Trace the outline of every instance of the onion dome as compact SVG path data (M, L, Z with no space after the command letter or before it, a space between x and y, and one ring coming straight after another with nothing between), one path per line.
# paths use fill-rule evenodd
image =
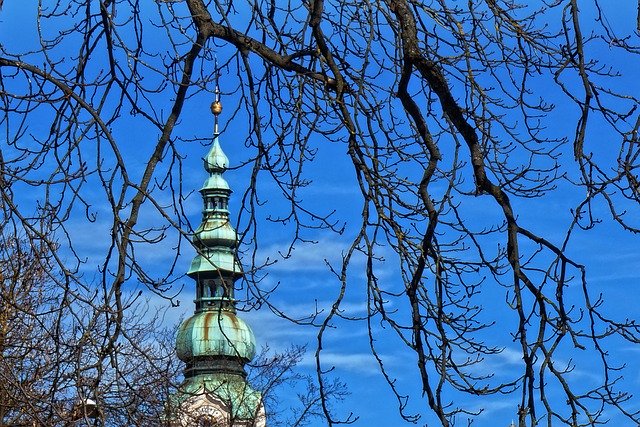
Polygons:
M239 359L245 363L253 359L256 352L256 345L254 335L248 324L231 312L226 310L219 311L204 311L194 315L181 324L177 337L176 348L178 357L183 361L190 362L199 357L222 356Z
M212 146L207 155L204 159L205 170L210 173L221 173L227 170L229 162L228 158L222 150L216 135Z
M242 269L234 254L231 252L225 252L218 250L205 249L201 253L196 255L192 261L190 268L187 274L192 277L200 276L203 277L207 274L214 276L218 275L217 271L224 270L228 271L238 275L242 275Z
M204 183L200 190L201 194L206 197L210 193L218 193L227 197L231 194L231 191L229 185L221 174L216 173L207 178Z

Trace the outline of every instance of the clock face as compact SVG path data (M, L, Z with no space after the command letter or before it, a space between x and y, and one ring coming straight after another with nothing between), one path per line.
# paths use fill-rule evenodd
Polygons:
M188 411L188 413L183 421L183 425L199 427L227 427L226 418L225 414L217 405L207 404L202 405Z

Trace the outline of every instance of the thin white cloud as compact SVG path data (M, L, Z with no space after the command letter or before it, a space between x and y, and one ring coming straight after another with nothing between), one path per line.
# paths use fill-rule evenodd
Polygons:
M258 260L277 261L267 268L274 277L285 279L283 275L295 273L297 277L301 277L300 284L307 286L326 286L327 282L335 283L338 279L330 272L331 268L339 272L342 267L342 263L352 241L346 238L334 239L320 239L317 243L298 243L288 255L288 243L275 243L265 247L259 251ZM375 274L378 279L397 275L396 254L391 253L389 247L379 246L376 250L376 255L379 259L374 262ZM355 251L350 259L348 274L353 278L364 278L366 274L366 256L360 252ZM321 273L330 275L319 279Z
M515 378L523 374L524 367L523 358L521 351L515 348L505 347L502 352L498 354L485 356L485 360L481 363L474 365L473 369L475 374L505 376ZM583 364L578 360L572 359L569 361L556 356L553 361L554 366L557 370L562 371L569 368L571 371L566 373L565 377L574 381L579 378L586 380L595 384L602 380L600 376L592 370L579 368ZM535 368L538 372L543 360L541 355L535 363ZM546 371L548 376L553 376Z
M276 271L293 272L307 272L311 271L320 272L328 272L327 262L335 268L339 269L342 263L343 255L348 248L348 242L336 240L324 239L315 244L309 243L302 243L295 245L290 254L285 258L288 247L286 244L281 245L277 244L273 244L261 250L261 258L265 259L276 260L276 263L271 266L270 270Z
M601 282L623 281L627 282L632 281L636 281L639 286L640 284L640 274L636 271L627 271L627 272L613 269L615 270L609 270L609 273L605 274L590 276L588 274L587 279L588 283Z
M501 396L500 400L496 400L484 399L482 403L469 407L468 409L473 412L480 412L478 418L494 417L497 412L501 412L509 409L513 414L517 414L518 402L518 398L516 397L510 398Z
M370 376L378 375L380 371L379 365L371 353L340 353L327 351L321 353L320 359L323 371L334 367L338 371L342 370L347 371L352 374L358 374ZM316 360L314 354L308 353L299 365L312 368L316 368ZM384 356L385 363L392 363L391 357Z

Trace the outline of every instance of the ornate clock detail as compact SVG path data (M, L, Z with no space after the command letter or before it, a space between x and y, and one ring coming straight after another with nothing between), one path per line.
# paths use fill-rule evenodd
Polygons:
M208 403L197 406L197 402L192 402L195 404L189 408L185 408L184 415L182 422L182 426L205 427L229 427L225 411L224 411L216 405Z

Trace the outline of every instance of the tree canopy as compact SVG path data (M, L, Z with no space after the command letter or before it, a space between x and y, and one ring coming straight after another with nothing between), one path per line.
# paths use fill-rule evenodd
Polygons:
M219 73L224 107L221 138L235 147L233 164L248 180L236 187L237 221L247 279L244 285L246 309L261 307L314 333L316 381L322 415L329 425L359 421L349 404L331 405L336 376L325 356L333 330L359 328L387 389L379 391L395 399L400 417L411 424L478 425L496 398L517 402L509 410L519 425L598 425L615 418L640 423L623 348L637 349L640 331L629 304L618 304L621 292L594 279L591 268L607 249L606 236L635 236L639 232L640 164L638 85L633 64L638 61L640 20L631 6L597 0L370 1L222 1L56 0L30 5L10 1L1 12L0 69L1 116L0 199L5 230L14 230L32 258L41 259L57 304L91 312L74 320L79 325L100 324L90 359L99 370L116 370L123 347L141 355L131 321L142 295L175 305L184 280L186 243L192 238L195 207L189 201L211 133L207 112ZM323 269L324 290L311 297L331 301L302 314L289 312L269 278L273 268L314 242L340 242L339 256L310 259ZM120 389L145 397L135 382L122 375ZM96 389L117 380L103 373L92 376ZM606 268L616 269L638 255L629 252ZM507 373L499 367L507 354L518 362ZM391 353L406 358L401 370L393 366ZM348 203L336 195L347 190Z

